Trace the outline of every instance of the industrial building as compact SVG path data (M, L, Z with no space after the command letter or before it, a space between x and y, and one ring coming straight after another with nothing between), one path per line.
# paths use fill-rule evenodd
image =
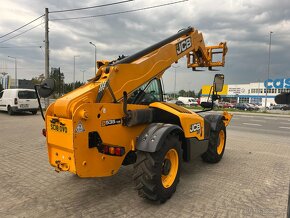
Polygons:
M239 103L250 103L259 104L264 106L267 97L267 107L275 103L274 99L277 94L284 92L290 92L290 78L278 78L274 79L269 79L263 82L257 82L246 84L225 84L222 92L217 93L221 96L222 100L223 101ZM201 101L206 101L212 85L203 85L202 90Z
M33 89L34 89L34 85L31 80L21 79L17 79L17 81L14 80L16 79L12 79L9 75L4 76L0 77L0 83L4 89L16 88Z

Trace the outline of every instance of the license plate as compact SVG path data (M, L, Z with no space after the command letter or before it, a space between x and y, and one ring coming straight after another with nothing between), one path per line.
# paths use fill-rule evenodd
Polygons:
M67 133L67 127L65 126L60 125L51 123L51 130L57 131L58 132Z
M28 108L30 106L27 104L20 104L20 108Z

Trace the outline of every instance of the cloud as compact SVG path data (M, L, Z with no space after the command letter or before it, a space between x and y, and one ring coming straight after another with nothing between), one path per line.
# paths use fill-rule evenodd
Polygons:
M290 77L289 68L290 52L290 39L289 35L290 25L290 9L288 0L275 1L253 0L222 0L218 1L206 0L202 1L191 0L183 3L170 6L137 12L89 19L61 21L53 21L49 22L50 30L50 67L60 67L65 74L66 81L71 83L73 68L73 55L79 55L76 61L77 80L81 80L82 76L81 70L87 70L84 78L89 79L93 73L94 67L94 47L88 43L92 40L97 46L97 58L111 60L117 58L120 54L130 55L170 36L182 28L193 26L203 33L207 45L213 45L223 41L227 41L229 49L226 59L226 66L220 71L226 75L226 83L245 83L265 80L267 74L269 35L269 31L273 31L272 38L271 63L271 76L276 77ZM85 1L54 0L50 1L30 0L2 0L0 8L1 17L0 24L0 36L18 27L44 13L44 8L48 7L50 11L96 5L95 1L91 0ZM44 59L43 52L40 47L26 48L0 49L0 59L6 63L10 76L14 75L13 61L7 58L8 55L15 56L19 59L19 77L28 79L42 73L44 69ZM184 89L194 89L198 91L202 85L211 83L215 72L194 72L186 68L186 62L183 58L177 65L181 66L177 69L177 90ZM150 0L144 1L136 0L129 3L96 9L66 13L49 13L50 19L81 16L94 15L127 10L170 2L169 0L156 1ZM5 46L38 45L43 47L44 33L44 28L41 26L23 35L4 43L0 43L0 47ZM174 69L168 69L164 76L164 83L167 92L174 90ZM98 1L99 5L108 1Z

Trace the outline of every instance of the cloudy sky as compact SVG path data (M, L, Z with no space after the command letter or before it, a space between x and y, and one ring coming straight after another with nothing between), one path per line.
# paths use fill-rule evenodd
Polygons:
M220 70L225 76L227 84L263 81L267 78L267 72L269 41L269 32L273 30L272 39L270 78L281 78L290 77L290 0L221 0L217 1L209 0L198 1L192 0L169 6L136 12L88 19L66 20L52 20L65 18L104 14L135 9L177 1L175 0L144 1L135 0L124 4L87 10L62 13L49 13L50 61L50 67L60 67L65 76L66 82L73 82L73 55L80 55L76 59L76 80L82 80L82 71L86 70L85 79L92 78L94 67L94 47L88 43L93 41L97 47L97 59L115 59L121 54L130 55L175 33L180 29L191 26L202 32L207 45L213 45L225 40L228 44L229 49L226 59L226 66ZM40 19L25 28L5 37L0 38L0 72L6 71L14 78L14 60L6 56L18 57L18 78L30 79L44 72L44 28L43 19ZM42 15L46 7L51 11L92 6L119 1L121 0L84 0L80 1L72 0L1 0L0 11L0 37L9 32ZM200 72L194 72L186 68L184 58L177 65L177 90L184 89L199 90L202 84L210 84L215 72L204 71ZM170 68L164 75L164 80L166 91L174 91L174 69ZM32 30L12 39L8 39L39 24L42 24Z

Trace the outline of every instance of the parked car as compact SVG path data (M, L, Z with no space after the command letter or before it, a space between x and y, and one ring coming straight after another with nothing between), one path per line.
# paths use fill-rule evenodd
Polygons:
M184 103L185 105L192 106L197 106L198 104L198 103L196 98L188 97L178 97L178 101L180 101Z
M243 110L248 111L246 110L251 111L255 109L246 103L239 103L237 104L236 104L235 108L241 110Z
M264 108L264 106L260 103L255 103L257 104L253 104L257 109L258 110L263 110ZM268 107L267 108L268 110Z
M33 113L31 114L36 114L38 109L38 103L35 91L31 89L6 89L1 92L0 93L0 110L5 111L7 111L9 115L13 115L16 112L27 111Z
M281 110L290 110L290 105L283 105L285 106L281 107Z
M223 108L223 106L225 102L215 102L217 107L222 108Z
M234 104L227 102L225 102L223 106L223 108L234 108Z
M247 103L247 105L251 108L253 109L251 110L259 110L260 108L256 105L251 103Z
M278 110L276 109L280 110L282 109L282 107L286 106L284 104L278 104L270 106L270 109L276 110L274 109Z
M176 105L181 106L185 106L185 104L181 101L177 100L175 103Z
M234 104L227 102L218 102L217 105L219 108L234 108Z

